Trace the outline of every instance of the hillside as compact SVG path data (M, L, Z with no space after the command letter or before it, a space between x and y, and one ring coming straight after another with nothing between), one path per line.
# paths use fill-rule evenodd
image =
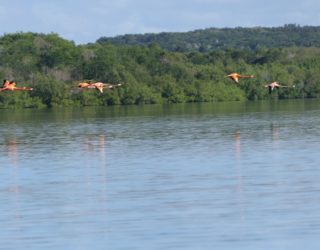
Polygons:
M153 33L141 34L131 34L113 37L102 37L96 41L99 43L111 43L117 45L142 45L147 46L153 43L158 43L161 47L171 51L181 51L179 52L193 51L206 52L214 50L223 50L232 48L237 49L245 49L256 50L260 48L276 48L291 47L295 46L300 47L320 47L320 26L300 26L292 24L289 24L282 27L275 27L269 28L265 27L245 28L211 28L180 33L174 32Z

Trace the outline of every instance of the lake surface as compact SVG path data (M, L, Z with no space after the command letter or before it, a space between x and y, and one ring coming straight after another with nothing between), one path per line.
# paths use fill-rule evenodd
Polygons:
M237 249L320 249L320 102L316 100L295 100L262 102L193 104L160 106L139 106L45 110L0 110L0 227L0 249L77 249L144 250L181 249L186 250Z

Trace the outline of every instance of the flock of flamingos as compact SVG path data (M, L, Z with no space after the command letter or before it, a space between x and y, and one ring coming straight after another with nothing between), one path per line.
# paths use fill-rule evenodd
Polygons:
M91 81L86 81L88 82L82 82L78 84L78 88L81 89L95 89L102 93L104 88L111 89L115 87L121 86L123 84L117 84L111 85L113 84L107 84L100 82L91 83ZM0 92L3 91L32 91L33 89L34 88L26 87L17 87L15 82L14 81L10 81L6 79L4 79L2 88L0 88Z
M78 84L78 88L81 89L94 89L100 92L101 93L103 93L103 89L110 89L121 86L123 84L106 84L101 82L97 82L93 83L90 81L86 81L88 82L82 82ZM3 81L3 85L1 89L0 87L0 92L3 91L32 91L33 89L34 88L26 87L17 87L15 82L6 79L4 80ZM239 83L239 79L242 78L253 78L256 76L250 75L241 75L237 73L232 73L226 76L232 80L236 83ZM264 87L268 88L269 92L270 95L274 89L290 87L291 86L287 86L281 85L277 82L271 82L273 83L266 84Z
M294 89L295 85L289 86L280 85L277 81L264 85L264 87L268 88L268 89L270 95L274 89L284 88L293 87ZM252 75L241 75L237 73L232 73L228 75L225 77L229 77L232 80L237 83L239 83L239 78L253 78L256 76Z

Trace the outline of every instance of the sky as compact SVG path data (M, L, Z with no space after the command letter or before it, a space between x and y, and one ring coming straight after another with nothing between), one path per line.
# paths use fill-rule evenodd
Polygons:
M207 28L244 27L277 27L289 24L320 26L320 0L86 0L0 0L0 36L10 33L23 32L48 33L56 33L61 37L79 44L95 43L100 37L113 37L118 35L169 32L184 32Z

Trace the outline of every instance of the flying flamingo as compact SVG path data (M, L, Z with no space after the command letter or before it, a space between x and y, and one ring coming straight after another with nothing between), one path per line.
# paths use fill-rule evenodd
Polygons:
M285 88L287 88L292 87L291 86L287 86L281 85L277 82L276 81L265 85L266 88L268 88L269 92L270 95L274 89ZM295 87L295 85L292 86L293 87Z
M232 73L224 77L228 77L232 80L237 83L239 83L239 78L253 78L256 76L250 75L241 75L237 73Z
M16 87L16 83L14 81L10 81L5 79L4 81L3 79L3 86L4 87L0 88L0 92L3 91L18 91L20 90L25 91L29 91L33 90L33 88L27 87Z
M78 88L96 89L101 93L103 93L103 89L105 88L110 89L123 85L121 84L117 84L113 85L111 84L107 84L100 82L93 83L89 82L83 82L78 84Z

